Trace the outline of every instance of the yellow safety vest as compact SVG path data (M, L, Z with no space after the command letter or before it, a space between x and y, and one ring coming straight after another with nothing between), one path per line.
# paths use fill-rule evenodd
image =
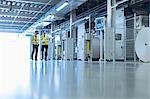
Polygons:
M32 44L37 45L39 45L39 41L38 36L34 36L36 35L32 36Z
M42 35L41 38L42 45L48 45L49 38L47 34L44 35L46 36Z

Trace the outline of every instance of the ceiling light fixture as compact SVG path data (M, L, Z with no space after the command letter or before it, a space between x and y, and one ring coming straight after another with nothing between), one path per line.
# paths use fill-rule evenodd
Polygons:
M7 2L8 5L12 4L10 3L12 2Z
M55 19L55 15L52 15L51 18L52 20Z
M21 5L22 7L25 6L25 3L22 3Z
M47 21L50 20L52 16L50 15L49 15L43 19L45 20L43 21Z
M12 5L14 6L16 3L17 2L13 2Z
M17 6L20 6L20 3L18 1Z
M51 22L43 22L42 25L45 26L49 25Z
M6 3L6 1L3 1L4 6Z
M61 6L56 9L56 11L59 11L66 7L69 3L68 2L67 0L66 2L64 2Z

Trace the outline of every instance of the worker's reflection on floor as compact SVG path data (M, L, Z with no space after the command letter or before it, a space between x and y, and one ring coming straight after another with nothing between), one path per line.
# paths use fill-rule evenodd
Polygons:
M31 85L30 83L31 93L31 99L36 99L38 96L38 88L37 90L38 86L38 75L37 71L38 73L37 68L37 62L31 62L31 68L30 75L31 73L30 77Z
M64 99L68 98L72 99L73 96L74 98L81 97L98 97L95 95L98 95L100 91L100 86L96 86L99 81L98 79L95 79L94 74L98 75L90 70L95 69L100 70L96 67L94 68L91 62L91 64L90 64L82 62L78 62L52 61L53 62L47 61L49 62L44 61L40 61L38 62L31 62L31 85L31 91L32 95L31 98L34 99L47 99L51 98L55 99L56 98L61 99L65 98ZM95 90L89 90L93 88L95 88ZM94 80L89 80L92 78ZM94 81L97 80L98 80L98 82ZM94 85L92 84L95 83Z
M30 78L31 84L31 99L48 99L49 91L50 87L49 78L49 74L47 73L51 73L47 71L49 70L48 67L48 63L46 62L42 62L44 61L39 62L35 61L36 62L31 62L31 77L30 75L31 80Z

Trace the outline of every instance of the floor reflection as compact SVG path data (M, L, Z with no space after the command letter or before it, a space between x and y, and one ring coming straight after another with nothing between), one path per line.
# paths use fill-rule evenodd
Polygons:
M69 61L31 61L30 64L16 66L17 69L13 69L9 70L9 73L5 73L9 69L3 68L3 77L7 78L8 79L3 79L3 83L2 82L0 82L1 86L0 91L0 99L149 99L150 97L150 69L149 64L133 63L105 63L91 62ZM10 89L12 89L11 91L5 90L1 90L9 87L7 85L9 85ZM4 82L8 82L5 85ZM3 94L4 92L5 91L5 94ZM16 75L13 74L16 73Z

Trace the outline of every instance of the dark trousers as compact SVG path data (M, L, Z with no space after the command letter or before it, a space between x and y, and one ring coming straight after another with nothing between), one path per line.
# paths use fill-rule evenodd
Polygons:
M48 45L42 45L42 50L41 48L42 52L42 58L43 60L44 48L45 50L45 60L47 60L48 50Z
M35 60L37 60L38 50L38 46L40 45L33 45L32 55L31 56L32 60L33 60L34 52L35 54Z

